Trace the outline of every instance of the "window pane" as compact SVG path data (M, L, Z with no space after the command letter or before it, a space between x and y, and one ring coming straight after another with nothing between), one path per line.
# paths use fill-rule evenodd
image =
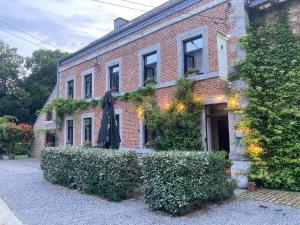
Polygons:
M72 145L73 145L73 120L68 120L67 123L67 144Z
M110 68L110 89L115 91L118 92L119 92L119 65L115 66Z
M157 63L158 59L157 53L152 54L147 56L145 56L145 63L146 65L150 64Z
M156 52L149 55L145 55L144 58L144 85L146 85L151 82L152 83L157 83L157 66L158 56Z
M85 118L84 121L84 136L85 144L91 144L92 140L92 119L90 118ZM88 142L90 143L87 143Z
M70 80L72 81L68 81L68 96L69 98L73 98L74 94L74 80Z
M188 52L186 53L198 50L203 48L203 41L202 37L186 42L185 45L185 52Z
M85 98L87 99L92 97L92 74L88 74L90 75L86 75L85 78Z

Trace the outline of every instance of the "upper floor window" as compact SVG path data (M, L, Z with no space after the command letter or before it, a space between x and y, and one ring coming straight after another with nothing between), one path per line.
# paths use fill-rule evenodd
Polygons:
M153 83L157 83L157 67L158 57L157 52L153 52L149 54L143 56L144 60L144 77L143 82L144 80L144 87L146 84Z
M84 145L91 145L92 143L92 118L84 118L83 121L83 127L84 135L83 139L84 141Z
M73 144L73 120L67 120L66 125L67 125L66 132L66 144L72 146Z
M74 98L74 80L69 80L67 83L67 97L70 98Z
M198 37L191 39L188 40L183 42L184 48L184 73L188 75L189 74L197 73L195 74L203 73L203 40L202 36L198 36Z
M52 121L53 119L53 111L48 111L46 114L46 121Z
M113 66L109 68L110 84L110 90L113 90L115 92L119 92L119 79L120 69L119 65L114 65L116 66Z
M89 75L85 75L84 78L84 98L87 99L93 98L92 97L92 89L93 83L92 74L87 74Z

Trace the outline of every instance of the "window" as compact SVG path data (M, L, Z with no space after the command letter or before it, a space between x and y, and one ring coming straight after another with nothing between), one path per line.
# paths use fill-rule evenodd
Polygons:
M84 145L91 145L92 143L92 118L85 118L84 117L83 122L84 128L83 126L84 132Z
M45 143L46 141L45 146L48 147L55 147L55 133L53 132L46 132L46 138Z
M92 78L92 74L87 74L89 75L85 75L84 78L84 97L85 99L89 99L92 98L92 85L93 85L92 81L93 83Z
M183 42L184 46L184 73L187 74L198 73L196 74L203 73L203 40L202 36L196 38L188 40Z
M67 97L70 98L74 98L74 80L71 80L67 82Z
M158 57L157 52L153 52L147 55L144 55L144 85L148 84L149 83L157 83L157 67Z
M66 143L67 145L71 145L72 147L73 143L73 120L67 120L66 122L67 128L66 133L67 131L66 136L67 136L66 139Z
M156 137L156 133L155 131L148 128L147 127L145 123L144 128L144 146L147 148L152 147L153 143L153 141L154 141Z
M53 119L53 112L52 111L48 111L46 114L46 121L52 121Z
M117 65L109 68L110 84L110 90L113 90L115 92L119 92L119 74L120 72L119 65Z

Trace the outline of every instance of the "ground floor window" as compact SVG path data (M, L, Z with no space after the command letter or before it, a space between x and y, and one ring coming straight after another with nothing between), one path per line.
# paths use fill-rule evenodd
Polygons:
M66 132L67 130L67 134L66 137L67 135L66 143L67 145L71 145L72 147L73 143L73 120L67 120L67 128Z
M208 105L205 107L206 129L206 139L205 137L206 145L206 149L209 151L225 151L229 154L230 149L229 136L228 118L228 114L226 110L227 105L226 103L224 104L220 104Z
M56 138L55 137L55 133L53 132L46 132L45 142L45 146L48 147L55 147Z
M85 118L83 119L84 139L84 145L91 145L92 143L92 118Z
M144 124L143 130L144 144L143 142L144 147L148 148L152 148L153 146L153 141L155 140L156 136L156 132L153 130L149 129L145 123Z

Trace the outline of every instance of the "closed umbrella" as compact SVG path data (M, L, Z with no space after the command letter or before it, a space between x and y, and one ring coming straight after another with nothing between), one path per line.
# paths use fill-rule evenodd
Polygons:
M114 110L114 99L111 93L111 91L107 91L105 94L102 105L103 113L100 130L98 135L97 146L101 148L110 149L119 149L119 147L121 140L120 138L118 126L116 122Z

